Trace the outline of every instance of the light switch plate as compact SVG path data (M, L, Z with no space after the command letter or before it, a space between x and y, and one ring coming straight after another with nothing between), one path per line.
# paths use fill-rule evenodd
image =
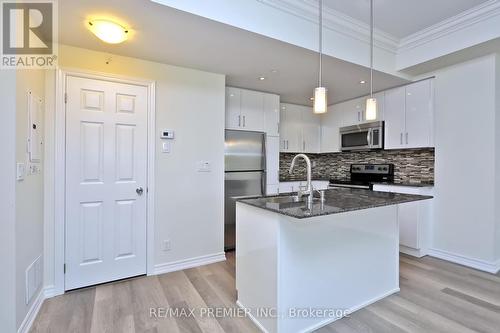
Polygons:
M25 174L26 174L26 170L25 163L17 163L16 168L16 180L20 181L24 180Z
M170 153L171 149L171 147L170 142L162 142L162 152L165 153Z
M199 161L198 164L198 172L211 172L211 165L210 161Z

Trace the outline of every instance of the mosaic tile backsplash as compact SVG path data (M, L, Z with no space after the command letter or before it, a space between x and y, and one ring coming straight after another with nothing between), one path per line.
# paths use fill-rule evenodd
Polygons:
M307 154L315 165L312 170L313 174L312 177L316 179L328 179L332 178L339 179L349 178L349 169L351 164L366 163L376 164L391 163L395 165L395 181L407 183L434 183L434 173L435 153L434 148L425 148L422 149L386 150L378 151L356 152L328 153L324 154ZM280 153L280 180L301 180L305 179L305 162L302 160L297 164L293 174L289 176L288 171L295 153Z

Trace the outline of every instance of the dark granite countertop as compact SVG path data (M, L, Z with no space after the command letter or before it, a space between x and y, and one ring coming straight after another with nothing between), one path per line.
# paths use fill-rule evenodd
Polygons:
M325 190L325 202L321 203L319 199L315 199L311 210L307 209L305 201L293 202L280 202L280 198L287 197L283 195L279 196L268 196L240 199L236 201L281 214L300 219L346 212L398 204L422 200L431 199L431 196L414 195L395 193L381 192L359 189L337 188Z
M302 176L287 176L286 178L282 177L280 177L279 182L305 182L306 180L307 179ZM312 181L329 181L330 179L331 178L325 177L312 177Z

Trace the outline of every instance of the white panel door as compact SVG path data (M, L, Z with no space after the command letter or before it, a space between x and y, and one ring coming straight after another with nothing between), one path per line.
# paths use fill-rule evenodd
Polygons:
M431 147L432 117L431 80L427 80L417 82L406 87L406 126L405 143L408 148Z
M66 239L65 260L66 264L65 289L67 290L134 276L146 273L146 200L147 158L147 87L74 77L67 78L66 132Z
M385 128L385 149L396 149L404 147L405 119L405 90L404 86L399 88L393 89L385 92L385 108L384 112Z

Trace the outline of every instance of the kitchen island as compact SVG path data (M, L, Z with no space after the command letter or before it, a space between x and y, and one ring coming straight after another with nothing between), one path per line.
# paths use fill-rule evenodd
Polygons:
M236 287L238 294L238 305L246 310L252 320L265 332L310 332L389 295L399 291L399 249L398 204L428 199L432 197L354 189L338 189L326 190L324 200L314 199L312 205L297 196L280 196L243 199L236 203Z

